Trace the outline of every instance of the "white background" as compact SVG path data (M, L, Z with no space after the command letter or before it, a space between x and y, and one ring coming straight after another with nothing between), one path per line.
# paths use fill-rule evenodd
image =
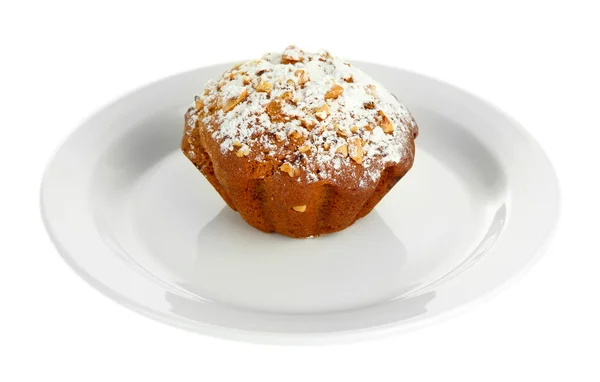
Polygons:
M380 381L384 380L429 381L518 381L547 380L599 381L600 335L600 267L599 230L600 98L600 13L592 7L597 1L540 2L524 1L422 1L389 3L375 0L341 3L321 1L267 2L222 0L204 4L200 1L124 2L53 1L0 2L0 165L2 184L0 191L0 381L188 381L192 380L329 381ZM244 344L196 335L143 318L102 296L73 273L54 250L42 226L38 209L39 186L44 165L59 142L90 113L124 93L159 78L204 65L259 56L266 51L280 50L292 43L311 51L323 47L339 56L394 65L442 79L485 98L514 116L538 139L554 163L561 182L563 202L561 223L546 255L527 275L509 286L492 299L450 319L417 331L381 340L348 345L301 347Z

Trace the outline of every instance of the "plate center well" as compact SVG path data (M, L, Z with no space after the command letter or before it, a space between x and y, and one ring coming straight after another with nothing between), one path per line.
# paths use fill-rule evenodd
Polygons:
M372 213L342 232L311 239L299 240L261 232L249 226L234 212L228 208L204 178L178 150L180 116L173 113L138 126L135 140L125 139L115 144L98 169L99 189L95 190L97 223L102 230L130 261L158 280L185 290L199 298L244 309L282 313L313 313L349 310L382 303L405 296L437 282L458 269L471 257L484 254L479 250L483 241L500 233L504 200L502 172L482 146L458 127L425 110L417 110L422 132L417 141L417 155L414 167L384 199Z

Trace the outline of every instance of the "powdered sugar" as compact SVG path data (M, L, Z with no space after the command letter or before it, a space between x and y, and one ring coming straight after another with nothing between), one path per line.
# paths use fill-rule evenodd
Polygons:
M407 153L407 146L418 129L408 110L390 93L368 76L356 68L324 51L315 54L307 53L295 47L289 47L282 53L267 53L262 59L243 63L226 72L218 80L207 83L203 96L197 98L196 107L201 127L206 128L220 145L221 151L225 153L244 147L244 152L249 151L248 160L275 160L298 168L298 178L310 182L334 178L341 170L361 173L361 184L378 181L381 172L387 165L400 162ZM353 166L361 166L361 171Z

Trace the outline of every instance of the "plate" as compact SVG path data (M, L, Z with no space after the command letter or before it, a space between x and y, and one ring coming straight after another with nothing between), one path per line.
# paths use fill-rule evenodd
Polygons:
M381 65L361 62L356 65L385 85L409 107L420 127L414 167L368 216L340 233L302 240L258 232L227 207L210 185L179 150L184 112L209 78L215 78L234 64L212 66L173 76L139 89L109 105L86 121L62 144L45 171L41 195L42 213L48 232L65 261L92 286L114 300L149 317L196 332L240 340L283 343L327 343L370 338L416 327L484 297L522 272L539 257L555 227L559 211L558 183L550 162L536 141L509 116L482 100L452 86L421 75Z

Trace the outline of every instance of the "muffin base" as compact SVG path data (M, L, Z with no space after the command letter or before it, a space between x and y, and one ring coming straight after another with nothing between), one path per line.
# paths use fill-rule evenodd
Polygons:
M392 188L412 168L414 152L414 143L411 139L410 157L383 170L378 181L369 187L363 187L334 184L327 180L321 180L310 183L303 183L283 172L277 170L277 164L258 164L243 158L236 157L234 153L221 154L219 146L206 132L189 122L192 114L190 110L186 115L184 134L181 146L182 151L218 192L229 207L238 212L247 223L264 232L273 232L296 238L303 238L341 231L369 213ZM295 211L294 206L306 206L304 212Z

